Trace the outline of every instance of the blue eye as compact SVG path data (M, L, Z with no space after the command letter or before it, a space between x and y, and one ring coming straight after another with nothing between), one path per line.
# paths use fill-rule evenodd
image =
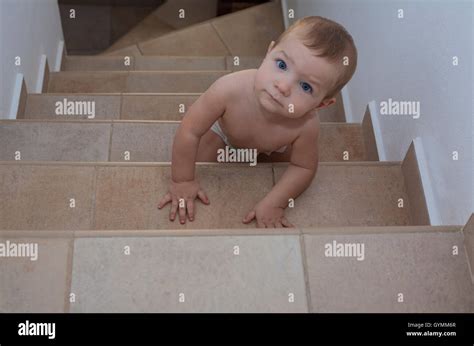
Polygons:
M307 83L304 82L300 84L302 85L304 91L308 91L312 92L312 87ZM308 88L305 88L306 85Z
M275 60L277 61L277 64L279 68L285 70L286 68L286 64L283 60L279 59ZM282 66L283 63L283 68Z

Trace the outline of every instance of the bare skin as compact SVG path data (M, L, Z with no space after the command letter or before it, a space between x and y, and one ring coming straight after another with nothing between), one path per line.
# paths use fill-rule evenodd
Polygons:
M273 41L269 47L266 57L259 69L239 71L220 78L190 107L178 129L173 143L172 166L172 178L169 190L159 203L159 209L171 202L169 217L173 222L178 212L181 223L186 223L186 214L190 221L194 220L195 212L194 199L199 198L204 204L210 204L209 199L195 178L195 162L217 162L217 150L225 147L224 141L209 128L217 120L233 147L255 149L259 152L272 152L286 145L288 149L283 153L271 153L279 160L288 160L290 164L281 178L268 194L244 216L242 222L247 224L256 219L257 227L294 227L284 216L284 211L290 198L296 199L309 185L317 172L318 156L319 120L315 111L335 102L335 98L325 98L326 92L332 84L337 69L323 58L316 57L291 33L285 40L275 47ZM310 75L304 71L316 71ZM185 202L179 206L180 198ZM283 49L287 55L280 52Z

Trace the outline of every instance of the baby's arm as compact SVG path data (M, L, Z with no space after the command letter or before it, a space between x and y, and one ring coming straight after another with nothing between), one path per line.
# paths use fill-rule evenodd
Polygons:
M290 198L296 199L311 183L316 173L318 165L318 149L319 127L319 122L315 119L303 129L301 134L292 144L292 149L290 163L288 167L280 179L272 189L243 220L244 224L250 222L253 218L257 218L257 226L270 228L275 227L292 226L284 216L284 210L287 206Z
M173 144L172 155L172 177L168 193L163 197L158 206L159 209L171 202L169 218L174 221L179 205L179 214L180 222L184 224L187 213L190 220L194 220L194 199L198 196L205 204L209 203L208 198L195 179L195 164L199 143L201 138L209 129L212 125L225 111L227 97L229 97L228 89L229 83L228 76L224 76L219 79L210 86L208 90L195 101L188 110L176 132ZM184 200L184 206L180 204L180 200Z

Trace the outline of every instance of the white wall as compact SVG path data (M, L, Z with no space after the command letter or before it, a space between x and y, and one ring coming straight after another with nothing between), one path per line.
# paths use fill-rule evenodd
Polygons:
M39 69L42 55L46 54L50 70L54 71L58 57L58 49L60 41L63 41L63 35L57 0L0 0L0 66L1 72L0 85L0 119L10 119L15 118L16 114L11 114L10 109L15 89L15 81L18 73L23 73L29 94L37 91L37 80L40 75ZM21 66L15 66L15 56L21 56Z
M465 224L474 209L473 132L473 69L473 2L469 0L429 1L415 0L409 1L351 0L287 0L286 7L295 10L295 19L310 15L319 15L339 22L352 34L358 48L359 58L357 71L347 87L354 122L361 122L367 102L375 100L377 105L390 98L401 101L420 101L421 117L415 120L407 116L379 115L380 127L387 161L401 161L413 138L420 136L425 152L435 201L439 214L440 224ZM455 68L452 63L452 56L459 56L459 65ZM451 155L456 149L459 153L459 161L453 161ZM398 19L398 9L404 9L404 19Z

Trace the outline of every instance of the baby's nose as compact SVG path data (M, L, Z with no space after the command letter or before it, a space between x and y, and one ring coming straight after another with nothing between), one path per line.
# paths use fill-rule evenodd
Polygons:
M276 83L276 87L284 96L288 96L290 89L289 83L287 83L283 81L279 81Z

